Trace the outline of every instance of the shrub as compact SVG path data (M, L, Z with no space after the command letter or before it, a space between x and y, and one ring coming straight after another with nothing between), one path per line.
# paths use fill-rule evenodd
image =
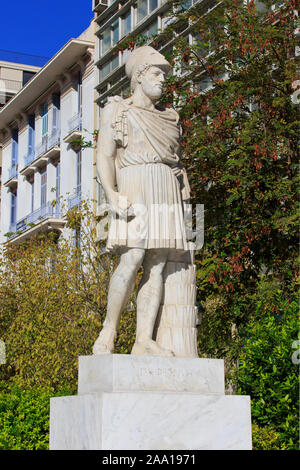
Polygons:
M255 314L247 329L247 337L239 359L239 367L236 373L236 378L240 393L251 395L252 422L259 427L254 427L255 445L264 448L268 429L272 429L269 439L271 446L278 440L273 432L277 433L281 448L289 450L298 449L298 434L299 422L298 418L299 402L299 366L292 361L293 350L292 345L297 338L298 332L298 304L296 300L285 295L281 290L277 289L272 298L257 303Z
M48 449L49 437L49 421L50 397L54 396L54 391L50 389L25 390L15 387L3 387L0 391L0 450L44 450ZM57 395L69 395L75 391L63 389Z
M269 426L261 427L255 424L252 427L252 434L253 450L285 450L285 446L282 446L279 433Z

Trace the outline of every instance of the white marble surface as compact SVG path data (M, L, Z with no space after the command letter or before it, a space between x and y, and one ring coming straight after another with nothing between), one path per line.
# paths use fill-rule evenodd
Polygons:
M50 433L49 446L50 450L77 450L100 449L102 438L102 395L98 394L97 396L93 395L57 397L50 399Z
M101 449L112 450L157 450L161 449L176 450L244 450L251 449L251 432L250 399L246 396L204 395L179 393L145 392L116 392L110 393L105 392L82 396L55 398L51 399L50 426L50 450L80 450L84 449L97 450Z
M83 356L79 357L78 394L82 394L106 391L165 391L213 394L224 394L224 360L199 358L185 358L121 355L113 355L103 355Z
M185 219L185 211L190 198L190 188L186 172L180 160L180 131L179 116L175 109L156 107L163 92L163 84L171 66L162 54L150 46L143 46L133 50L127 60L125 70L131 84L132 96L125 99L119 96L112 96L101 111L96 163L97 174L101 182L112 217L108 233L107 250L120 250L120 261L110 280L107 303L107 312L103 327L93 346L93 354L98 355L113 353L120 317L134 289L137 272L143 266L143 275L138 288L136 303L137 307L136 340L131 353L135 355L146 355L172 357L198 357L197 349L195 300L196 296L195 270L192 264L191 245L188 240ZM172 306L176 303L176 312L168 311L163 308L161 317L164 325L155 339L154 329L161 303L165 307ZM191 306L193 325L184 326L187 306Z

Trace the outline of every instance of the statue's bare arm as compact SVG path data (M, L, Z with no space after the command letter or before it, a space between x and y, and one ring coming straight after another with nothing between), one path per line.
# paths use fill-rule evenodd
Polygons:
M99 178L106 195L108 203L110 206L111 210L121 215L125 215L130 203L125 201L116 190L116 174L115 161L117 149L116 143L114 139L114 131L111 125L114 114L115 103L110 103L102 111L100 121L100 127L99 132L96 164L97 168L97 174Z

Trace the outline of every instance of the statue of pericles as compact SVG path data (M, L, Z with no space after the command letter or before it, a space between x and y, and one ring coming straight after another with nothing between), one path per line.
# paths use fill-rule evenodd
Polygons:
M185 171L180 164L179 151L179 142L180 132L177 112L171 108L160 109L155 105L161 97L165 76L170 70L170 65L160 53L147 45L133 51L126 62L126 73L131 81L132 97L124 99L118 96L111 97L101 113L97 158L97 172L105 192L110 209L114 215L108 236L107 249L120 251L120 262L111 278L108 295L107 314L102 330L93 347L93 354L112 354L120 316L133 290L138 270L143 266L143 276L137 293L137 315L136 338L132 354L171 356L175 354L171 348L166 348L153 339L155 324L162 301L164 282L164 270L167 262L177 253L186 253L189 248L185 230L183 205L189 198L189 187Z

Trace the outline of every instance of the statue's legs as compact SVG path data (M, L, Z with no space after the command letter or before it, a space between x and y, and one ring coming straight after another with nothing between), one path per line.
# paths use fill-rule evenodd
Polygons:
M107 307L107 315L100 334L93 347L93 354L109 354L113 352L114 342L119 324L121 314L133 290L136 279L137 273L143 261L145 253L144 249L135 248L131 248L121 255L119 264L112 276L110 282L109 287Z
M166 356L172 356L173 353L160 347L153 339L153 332L155 323L163 292L163 272L168 256L168 249L151 249L146 252L143 264L144 272L139 288L137 298L137 317L136 340L132 350L132 354L144 354Z

